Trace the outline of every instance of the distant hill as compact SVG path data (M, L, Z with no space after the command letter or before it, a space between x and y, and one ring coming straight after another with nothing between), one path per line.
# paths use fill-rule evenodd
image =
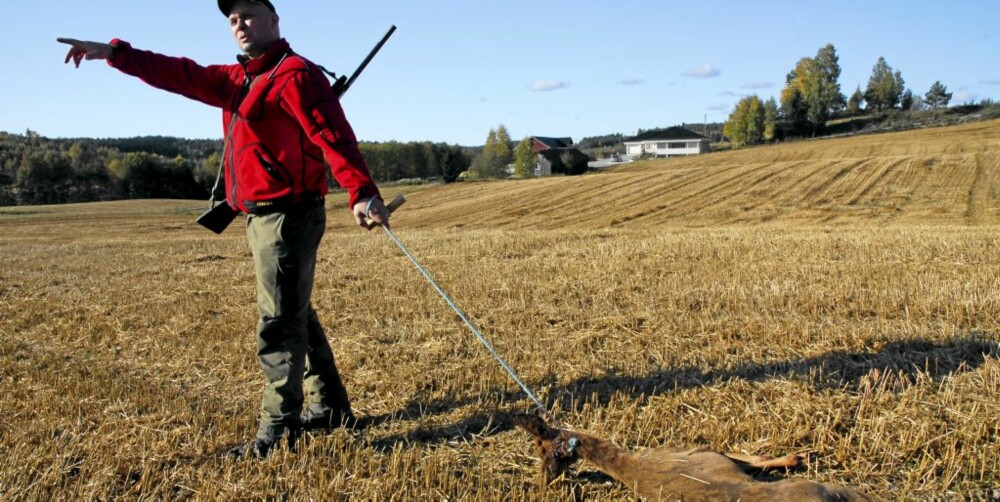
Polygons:
M536 229L629 227L646 228L773 224L830 225L914 223L960 225L1000 224L1000 120L937 128L844 138L811 140L702 155L625 164L610 171L578 177L558 177L520 181L464 183L433 187L413 194L401 218L405 226L483 228L499 227Z

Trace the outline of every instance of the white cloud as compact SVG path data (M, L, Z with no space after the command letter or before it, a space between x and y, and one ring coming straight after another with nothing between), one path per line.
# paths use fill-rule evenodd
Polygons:
M950 104L962 104L974 102L978 99L978 95L970 91L963 91L955 91Z
M642 84L644 82L643 79L631 77L630 78L626 78L618 82L622 85L627 86L633 86Z
M741 88L746 89L768 89L774 87L774 83L767 81L755 81L753 82L748 82L741 86Z
M1000 78L993 78L991 79L987 79L982 82L983 84L992 85L1000 85Z
M717 68L713 65L709 64L705 64L694 68L689 69L682 74L683 76L695 78L711 78L719 76L721 73L721 69Z
M533 91L540 92L562 89L568 87L568 83L558 80L536 80L530 85L529 89Z
M730 104L719 103L708 106L708 110L713 111L722 111L727 110L731 108Z
M720 96L736 97L740 97L743 95L730 91L724 91L719 93Z

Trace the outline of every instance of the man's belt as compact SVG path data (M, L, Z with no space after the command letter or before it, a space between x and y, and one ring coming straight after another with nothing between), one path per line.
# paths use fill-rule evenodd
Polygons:
M262 215L283 212L302 211L325 205L325 198L320 195L310 195L300 200L296 201L290 197L286 197L268 201L244 201L248 214L257 215Z

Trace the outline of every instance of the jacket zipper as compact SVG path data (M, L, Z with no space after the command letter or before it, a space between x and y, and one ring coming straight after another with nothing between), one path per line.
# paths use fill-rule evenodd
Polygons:
M235 145L230 145L229 157L230 161L230 172L232 183L232 198L239 208L241 204L238 198L238 194L237 181L235 169ZM245 77L240 104L248 96L254 85L262 75L259 75L255 78L251 79L244 62L243 66ZM239 116L238 110L240 108L237 106L227 132L228 139L232 140L233 130ZM292 51L287 51L282 56L277 63L266 79L270 80L285 59Z

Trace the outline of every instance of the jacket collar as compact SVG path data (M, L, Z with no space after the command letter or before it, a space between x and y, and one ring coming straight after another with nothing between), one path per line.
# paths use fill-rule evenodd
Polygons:
M259 57L255 58L250 58L245 55L241 55L237 56L238 61L249 75L258 75L270 69L276 65L291 51L290 46L286 40L283 38L274 43L267 51Z

